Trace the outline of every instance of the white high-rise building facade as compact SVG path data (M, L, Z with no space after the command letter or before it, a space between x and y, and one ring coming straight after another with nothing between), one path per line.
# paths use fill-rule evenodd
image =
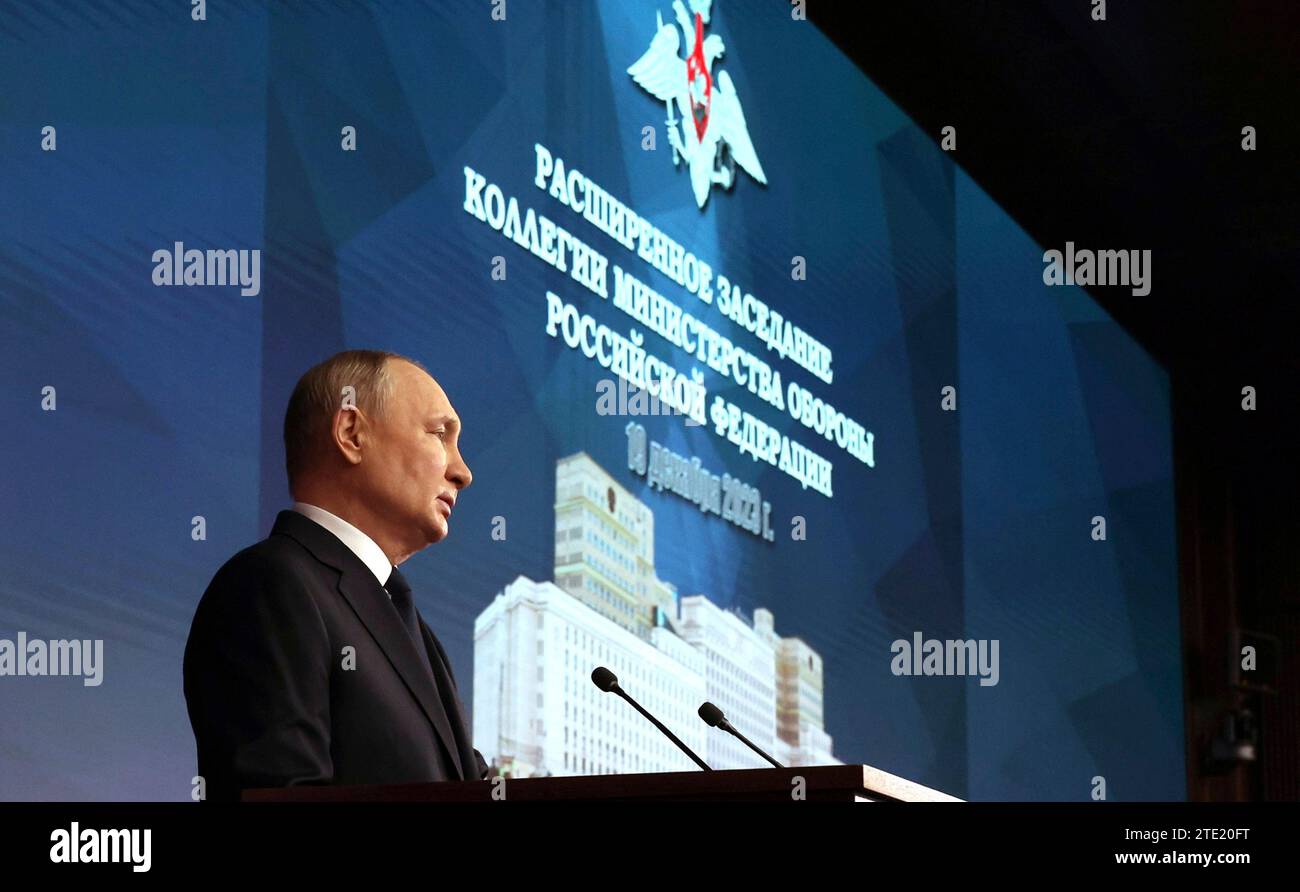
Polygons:
M655 541L654 515L645 505L631 495L584 452L557 461L554 582L584 604L642 638L656 625L656 608L671 615L675 613L677 589L655 575L654 545Z

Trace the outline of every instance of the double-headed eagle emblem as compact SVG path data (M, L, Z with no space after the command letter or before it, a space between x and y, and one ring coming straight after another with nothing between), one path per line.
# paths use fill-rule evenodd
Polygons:
M716 35L704 36L704 28L709 22L712 0L689 0L693 17L688 15L682 0L674 0L672 5L678 26L665 25L657 12L657 30L646 53L626 70L638 85L666 104L668 136L673 149L673 166L685 160L698 206L703 209L713 185L729 190L735 181L737 163L760 184L767 180L750 138L741 105L728 72L712 73L713 62L726 51L722 39ZM691 50L684 60L679 54L684 43ZM674 103L681 116L680 122L674 115Z

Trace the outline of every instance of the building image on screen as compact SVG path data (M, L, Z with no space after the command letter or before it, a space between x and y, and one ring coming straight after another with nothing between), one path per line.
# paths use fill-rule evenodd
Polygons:
M694 712L706 700L716 705L760 748L786 766L839 764L823 726L821 657L802 640L777 636L771 611L759 608L750 621L699 594L679 598L676 588L654 575L655 516L584 452L559 460L556 469L556 545L554 581L539 582L518 576L476 618L474 656L474 739L486 758L512 777L693 770L695 763L626 704L615 702L590 681L593 667L610 667L643 706L667 723L713 769L760 767L767 764L735 738L707 727Z

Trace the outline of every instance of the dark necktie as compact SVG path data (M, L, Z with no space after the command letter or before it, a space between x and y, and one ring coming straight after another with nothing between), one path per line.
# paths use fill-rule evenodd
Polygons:
M395 607L425 664L432 675L432 669L413 602L410 587L401 573L394 567L385 588L388 592Z
M450 688L450 681L443 681L439 672L435 671L429 649L426 647L414 606L409 585L401 573L394 567L385 586L397 611L415 644L423 665L427 667L436 688L440 702L449 717L455 707L448 702L444 692ZM438 747L442 776L446 779L454 780L460 777L455 765L446 754L443 746Z

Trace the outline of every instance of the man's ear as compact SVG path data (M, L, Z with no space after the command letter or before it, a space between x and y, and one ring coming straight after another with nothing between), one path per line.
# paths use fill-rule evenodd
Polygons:
M354 406L344 406L337 410L333 419L332 432L332 441L334 446L348 463L356 465L361 462L363 448L368 444L370 432L367 418L362 411Z

